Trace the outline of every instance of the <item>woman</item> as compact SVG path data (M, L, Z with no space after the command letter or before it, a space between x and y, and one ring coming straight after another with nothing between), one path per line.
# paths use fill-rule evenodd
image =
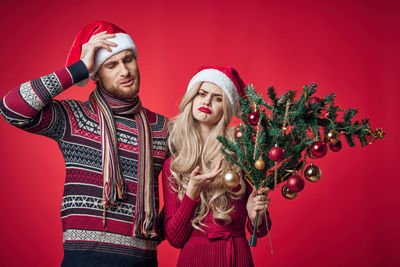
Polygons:
M225 171L232 170L241 174L241 170L226 160L222 160L221 145L216 137L220 135L233 140L233 130L227 128L233 114L238 114L238 100L245 86L235 69L228 67L202 67L190 82L186 93L180 105L180 113L171 124L169 143L170 150L173 156L166 161L163 168L163 183L165 218L165 234L171 245L177 248L181 248L177 266L254 266L251 254L245 234L245 226L252 234L256 212L260 211L261 219L258 223L257 237L262 237L267 233L265 217L269 202L268 187L259 191L261 195L257 196L255 190L241 178L238 186L229 189L223 182Z

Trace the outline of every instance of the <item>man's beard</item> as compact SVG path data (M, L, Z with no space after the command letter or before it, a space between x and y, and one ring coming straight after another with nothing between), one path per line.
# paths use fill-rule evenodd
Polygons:
M107 83L103 83L99 81L100 86L104 92L115 98L121 100L132 100L136 98L139 92L140 83L140 79L139 81L137 77L135 80L134 78L134 82L129 88L129 90L121 90L118 86L117 88L113 86L108 86Z

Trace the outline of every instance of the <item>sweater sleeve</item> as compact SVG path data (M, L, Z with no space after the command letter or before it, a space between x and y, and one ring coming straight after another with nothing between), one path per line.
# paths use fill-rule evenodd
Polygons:
M193 217L197 207L199 200L193 200L185 194L180 202L177 193L172 190L170 180L171 173L169 168L170 166L170 158L164 164L162 175L163 187L164 201L165 221L164 225L165 229L165 235L170 244L174 247L178 248L182 248L186 242L192 230L191 221Z
M50 74L24 83L12 90L0 100L0 112L7 122L23 130L34 133L50 137L57 140L61 139L65 130L67 122L68 124L67 114L60 101L53 100L53 98L74 84L80 82L88 77L88 72L86 67L82 60L70 66Z
M259 220L262 219L262 223L261 224L258 228L256 232L256 236L259 238L263 237L263 236L267 235L267 234L271 227L271 220L268 210L266 213L266 217L265 215L260 218L259 219ZM254 229L254 228L249 217L247 217L247 220L246 227L248 231L252 236ZM251 185L246 181L246 202L253 189ZM267 221L266 219L267 217ZM268 231L267 229L268 227Z

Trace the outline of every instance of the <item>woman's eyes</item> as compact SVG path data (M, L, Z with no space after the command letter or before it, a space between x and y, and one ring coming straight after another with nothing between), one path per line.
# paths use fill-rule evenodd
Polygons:
M214 96L213 99L214 100L217 102L221 102L223 101L222 97L218 96ZM209 93L202 92L198 92L198 95L202 97L206 97L208 94Z

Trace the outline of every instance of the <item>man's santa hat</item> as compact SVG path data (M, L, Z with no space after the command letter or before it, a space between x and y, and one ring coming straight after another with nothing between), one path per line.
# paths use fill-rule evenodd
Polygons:
M115 37L107 39L107 40L117 44L117 47L110 46L111 52L107 51L106 49L102 48L96 51L95 58L95 67L93 71L89 75L93 81L95 77L102 64L110 57L124 50L128 49L132 50L137 60L137 50L135 45L132 39L124 30L113 24L108 22L102 21L96 21L92 23L83 27L76 37L70 50L67 60L66 65L68 66L80 60L82 49L82 45L88 42L92 36L101 32L105 31L109 34L115 34ZM87 79L77 84L79 86L83 86L88 83L88 79Z
M232 106L233 106L234 114L239 117L240 115L238 105L240 97L244 95L244 89L246 85L240 77L238 73L234 68L230 67L204 66L202 66L190 81L186 93L190 91L194 85L200 82L209 82L215 84L222 89L227 96Z

